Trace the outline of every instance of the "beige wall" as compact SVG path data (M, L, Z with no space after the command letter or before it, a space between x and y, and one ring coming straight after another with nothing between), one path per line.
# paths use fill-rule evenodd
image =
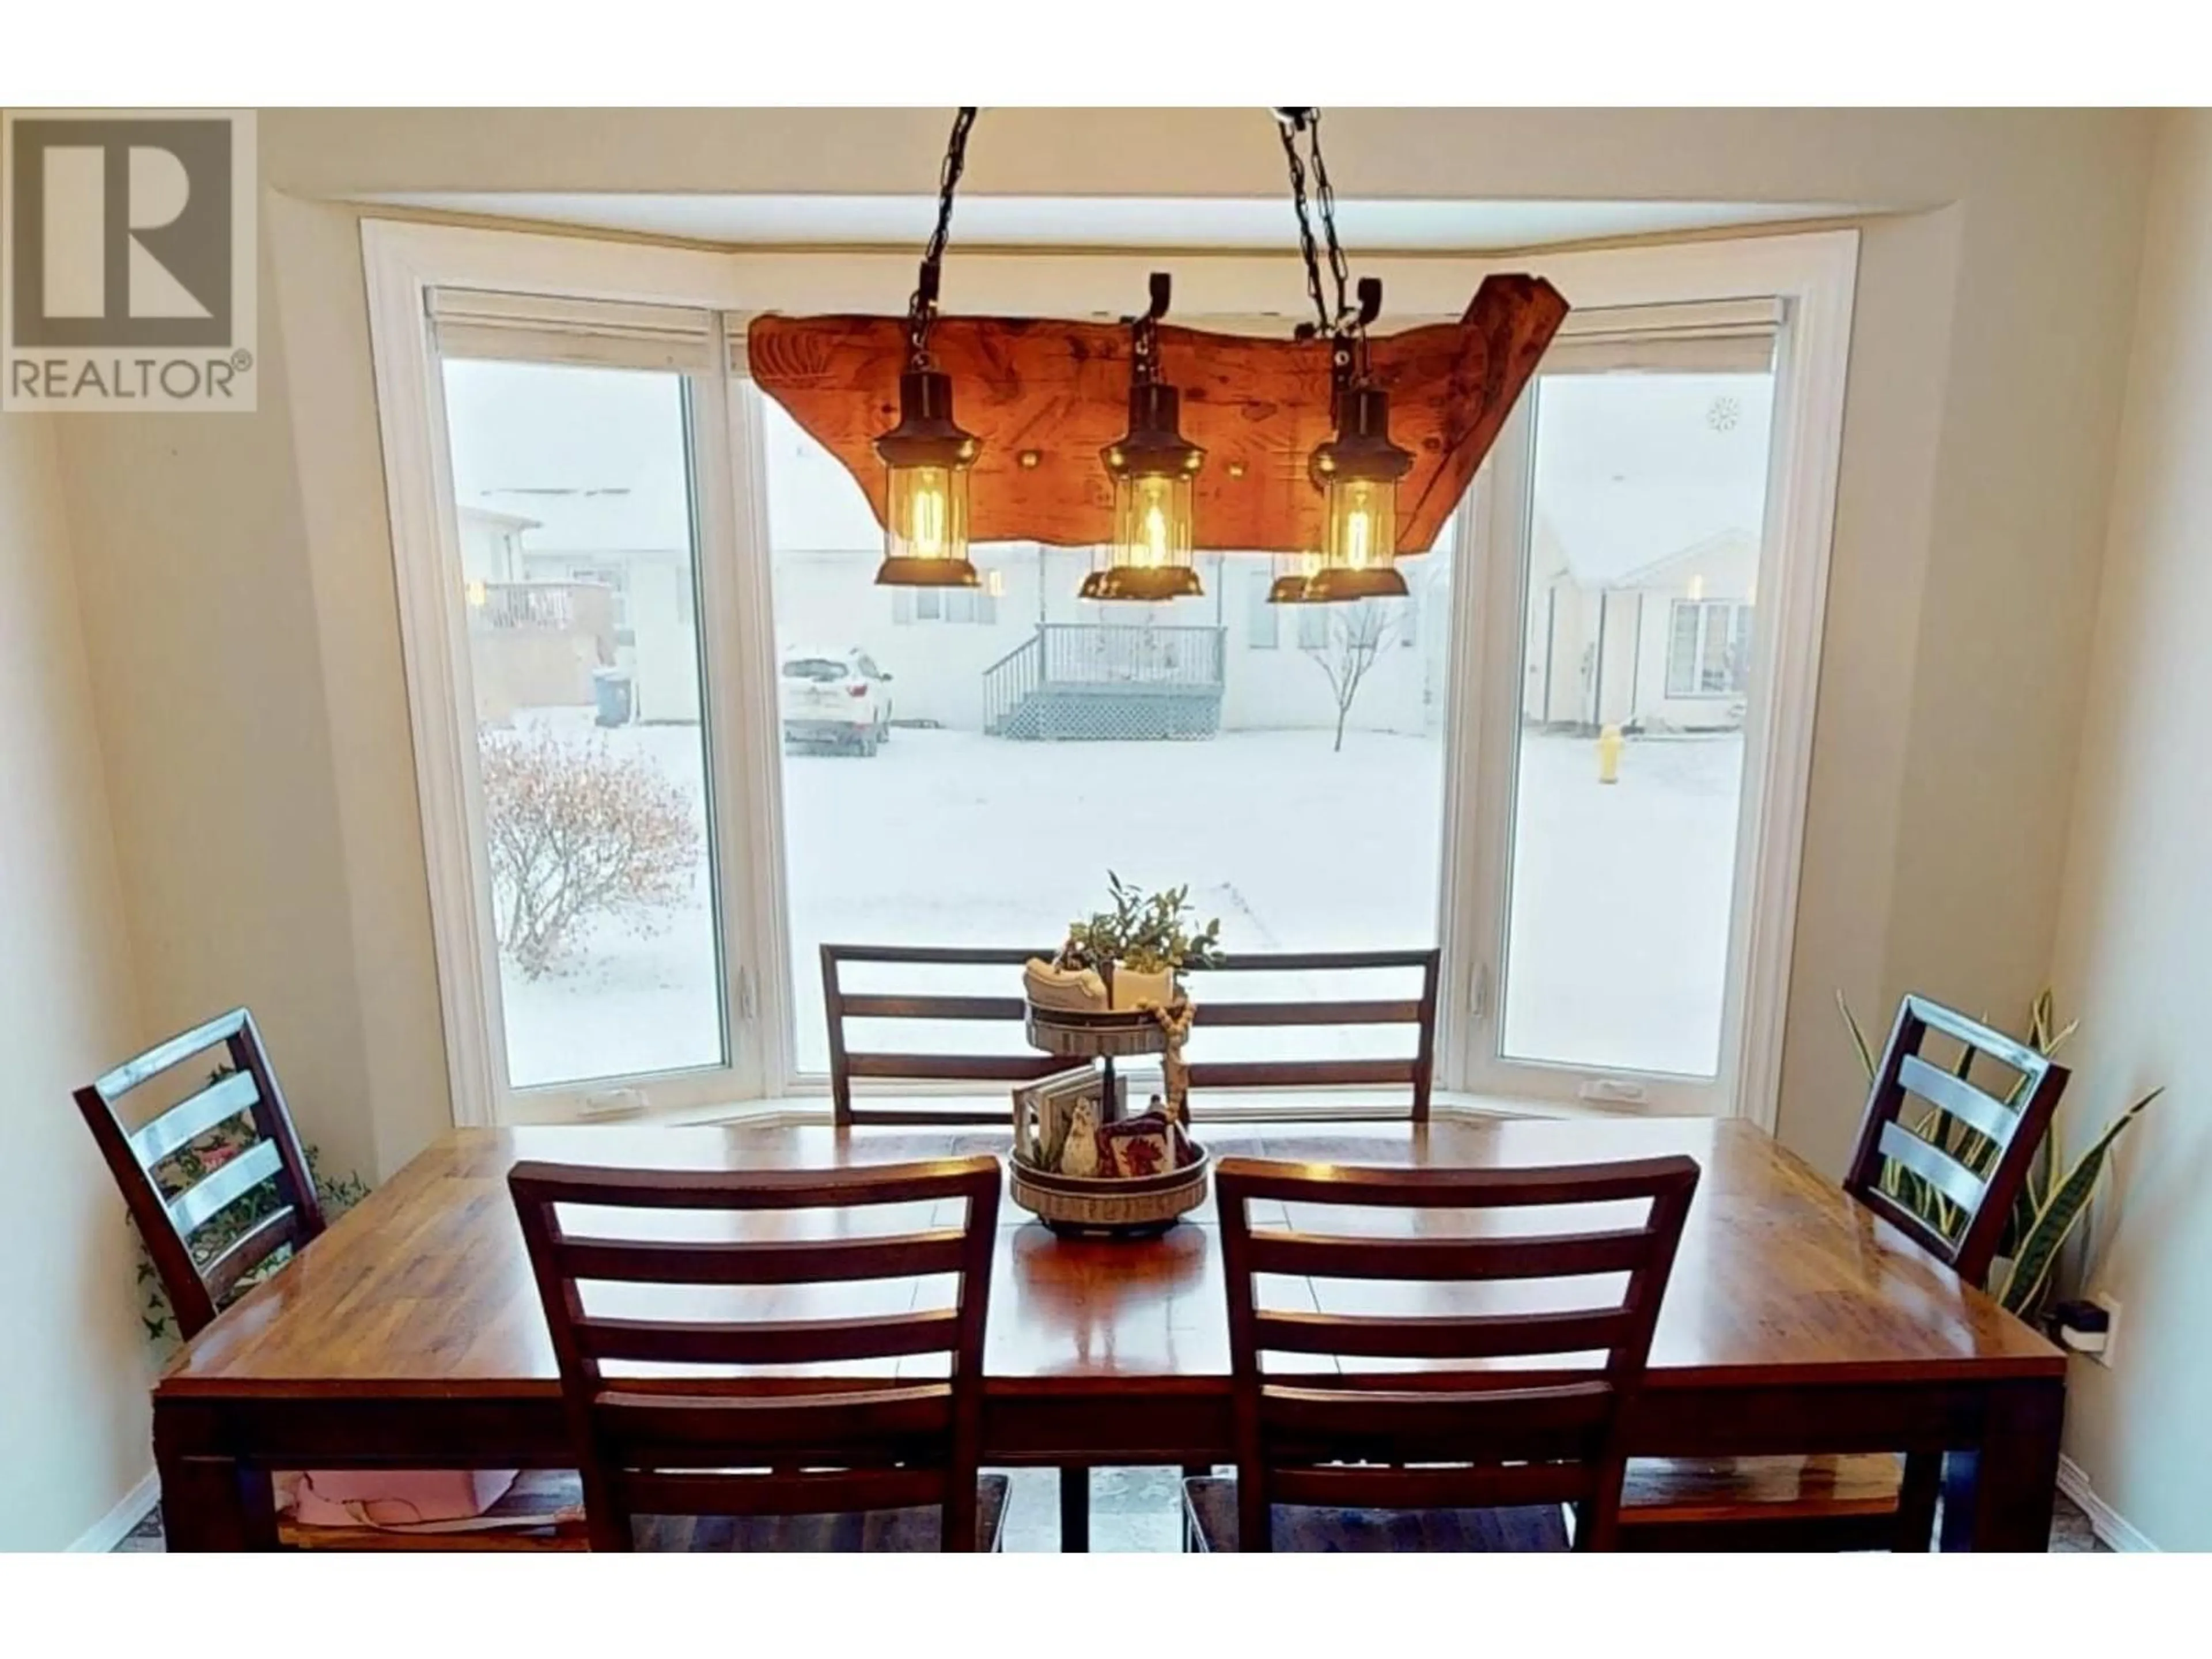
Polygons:
M125 902L131 922L141 1009L151 1035L179 1030L242 1003L255 1011L304 1138L342 1171L372 1162L371 1110L338 787L349 763L325 714L324 629L307 576L290 406L265 392L258 415L219 416L75 416L63 421L64 477ZM264 381L283 385L282 340L263 329Z
M0 1376L0 1550L64 1547L105 1516L152 1467L146 1397L151 1356L136 1314L133 1254L119 1199L71 1103L69 1092L131 1052L139 1035L110 818L64 515L54 422L49 418L0 415L0 1047L9 1080L0 1100L0 1328L8 1332Z
M2054 801L2070 779L2092 587L2118 416L2152 118L2138 113L1960 112L1342 112L1331 117L1332 169L1346 191L1395 198L1569 197L1820 201L1916 211L1869 221L1864 235L1782 1108L1784 1135L1829 1168L1840 1164L1860 1093L1829 1000L1838 985L1871 1012L1911 986L1996 1011L2024 1003L2049 962L2060 844ZM376 189L922 191L933 180L944 112L274 112L261 122L265 209L264 414L248 421L77 420L65 436L96 617L91 639L113 752L126 886L148 955L141 976L150 1018L168 1024L246 995L257 1002L310 1131L388 1171L449 1119L371 380L356 210L319 198ZM991 111L976 131L969 187L982 192L1272 195L1281 189L1274 129L1258 110L1147 112ZM226 728L254 732L250 766Z
M2167 115L2160 133L2118 475L2113 495L2057 948L2058 994L2082 1018L2067 1128L2075 1146L2116 1109L2155 1083L2170 1091L2131 1132L2094 1216L2088 1282L2120 1297L2124 1315L2110 1370L2077 1360L2070 1377L2067 1446L2100 1495L2165 1549L2212 1550L2212 1053L2203 1041L2212 975L2212 777L2204 763L2206 711L2212 699L2212 113Z

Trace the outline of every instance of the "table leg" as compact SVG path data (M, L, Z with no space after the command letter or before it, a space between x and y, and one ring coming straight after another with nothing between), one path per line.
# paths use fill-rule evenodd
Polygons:
M1088 1553L1090 1547L1090 1466L1062 1466L1058 1469L1060 1553Z
M160 1483L165 1548L171 1553L225 1552L275 1549L278 1539L270 1474L214 1450L209 1425L200 1415L166 1409L156 1402L154 1439Z
M2036 1553L2047 1552L2056 1492L2064 1399L2062 1379L2005 1384L1990 1391L1978 1445L1970 1451L1954 1452L1946 1458L1942 1547L1948 1551L1965 1549Z

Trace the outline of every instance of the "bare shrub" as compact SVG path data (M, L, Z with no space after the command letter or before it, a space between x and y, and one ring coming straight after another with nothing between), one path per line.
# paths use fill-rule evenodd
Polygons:
M679 902L691 891L701 854L701 830L686 793L643 757L615 754L602 736L580 741L541 725L521 731L481 731L481 764L495 918L500 944L527 978L538 979L559 964L584 925L601 918L617 918L640 931L651 931L658 912Z
M1322 639L1301 647L1328 678L1336 714L1333 751L1341 751L1349 713L1363 684L1388 646L1399 637L1400 618L1376 599L1363 599L1355 603L1328 605L1327 629Z

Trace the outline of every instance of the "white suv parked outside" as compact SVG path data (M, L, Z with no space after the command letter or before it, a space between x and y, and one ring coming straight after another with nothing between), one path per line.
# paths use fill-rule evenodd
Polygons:
M887 689L892 677L879 668L867 653L855 647L842 650L790 650L782 654L779 683L783 738L787 749L834 747L871 757L890 734L891 704Z

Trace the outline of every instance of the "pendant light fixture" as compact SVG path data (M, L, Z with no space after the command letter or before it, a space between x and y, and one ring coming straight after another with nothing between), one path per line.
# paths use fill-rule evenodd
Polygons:
M969 556L969 474L980 451L980 440L959 427L953 417L951 379L938 368L928 348L929 329L936 316L941 269L954 198L976 107L963 106L956 117L941 173L938 220L922 259L908 317L908 358L899 383L900 420L873 445L887 471L884 519L885 555L876 576L878 585L916 587L975 587L981 580Z
M1324 538L1317 568L1306 581L1306 598L1322 603L1405 597L1409 590L1396 566L1397 484L1413 467L1413 457L1389 436L1389 393L1373 383L1368 363L1365 323L1362 319L1351 345L1351 361L1340 374L1335 400L1337 434L1316 448L1310 462L1310 477L1324 495ZM1380 283L1368 278L1362 283L1360 316L1364 320L1380 303Z
M1203 586L1194 564L1193 479L1203 464L1205 452L1182 437L1179 426L1179 392L1159 379L1158 322L1168 308L1171 284L1168 273L1154 272L1150 278L1150 305L1145 314L1132 320L1132 363L1128 429L1123 437L1101 450L1101 459L1113 486L1113 540L1099 550L1100 562L1082 582L1079 595L1085 599L1156 602L1203 595Z
M1351 302L1348 266L1335 228L1333 193L1319 142L1319 109L1303 107L1277 110L1316 324L1299 326L1300 337L1325 337L1330 342L1334 436L1316 447L1309 461L1309 477L1323 495L1323 529L1320 548L1279 571L1268 592L1270 603L1332 603L1405 596L1409 590L1396 567L1396 486L1412 468L1414 457L1389 436L1389 393L1373 380L1368 330L1382 307L1382 284L1372 276L1359 281L1357 305ZM1334 287L1334 307L1326 299L1306 192L1308 159ZM1299 154L1299 137L1306 139L1307 155Z

